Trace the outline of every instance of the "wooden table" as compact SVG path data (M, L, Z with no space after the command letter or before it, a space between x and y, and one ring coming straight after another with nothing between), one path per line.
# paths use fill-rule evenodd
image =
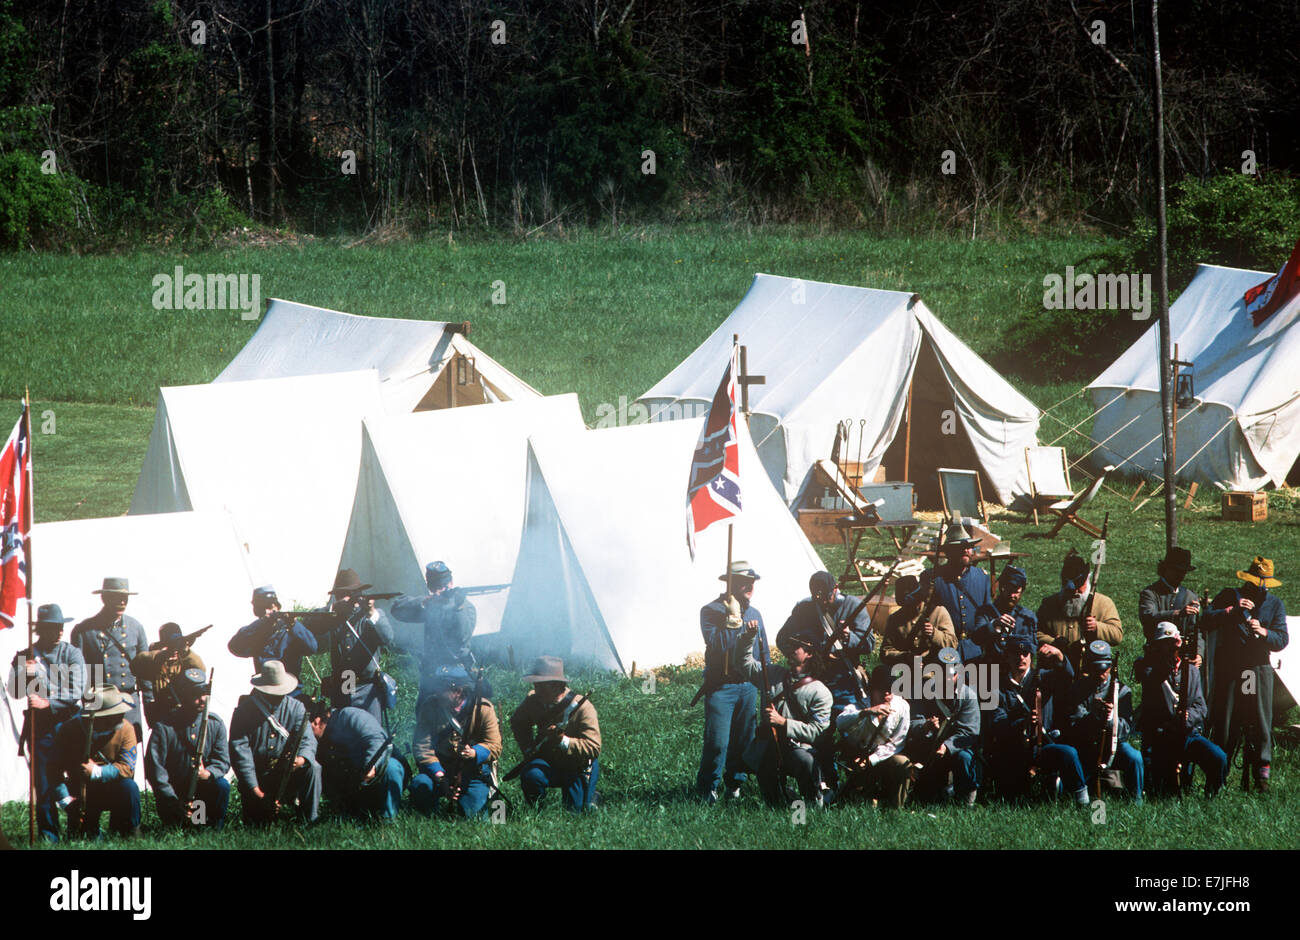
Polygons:
M854 524L843 524L837 522L844 540L846 552L846 566L838 580L841 587L856 582L861 588L864 595L870 592L865 581L869 575L863 572L858 555L861 541L868 532L878 532L883 530L892 540L898 555L903 555L903 546L910 538L913 532L925 523L920 520L901 520L893 521L858 522ZM879 556L880 559L894 560L889 556ZM873 560L875 556L868 556L868 560Z

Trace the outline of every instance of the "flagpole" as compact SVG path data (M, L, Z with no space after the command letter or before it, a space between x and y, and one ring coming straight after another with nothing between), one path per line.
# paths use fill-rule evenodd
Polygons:
M26 516L29 521L28 531L24 533L24 558L27 566L25 579L28 622L28 656L35 660L33 606L33 570L31 552L30 525L34 525L34 496L30 479L24 481L24 500L27 504ZM29 847L34 847L36 838L36 721L29 701L27 722L29 731L28 750L29 774ZM32 468L32 441L30 415L30 389L25 386L23 418L27 449L26 467ZM24 515L20 507L20 521Z

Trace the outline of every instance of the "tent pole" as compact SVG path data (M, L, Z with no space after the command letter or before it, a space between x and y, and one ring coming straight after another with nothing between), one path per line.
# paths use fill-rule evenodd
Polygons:
M1151 0L1152 25L1153 105L1154 119L1158 271L1157 286L1159 321L1159 344L1162 415L1162 438L1164 462L1166 549L1177 546L1177 526L1176 469L1173 450L1174 444L1171 336L1168 302L1168 257L1165 191L1163 106L1158 16L1159 0Z
M29 702L27 713L29 734L28 745L29 785L29 847L34 847L36 839L36 720ZM30 530L22 534L25 540L24 551L26 566L25 588L28 619L28 657L35 659L34 639L33 596L33 569L31 553ZM30 390L25 386L23 416L27 446L27 466L31 469L33 456L30 416ZM28 518L34 526L34 496L31 485L34 473L24 479L25 500ZM20 528L23 515L23 506L19 510Z
M902 480L910 483L910 436L912 420L912 395L915 378L914 374L909 384L905 418L906 427L905 432L904 466Z

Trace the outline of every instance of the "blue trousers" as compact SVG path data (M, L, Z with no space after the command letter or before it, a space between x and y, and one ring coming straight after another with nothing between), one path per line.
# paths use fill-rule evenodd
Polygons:
M1000 795L1005 798L1018 798L1026 795L1028 791L1028 773L1033 755L1028 750L1020 749L1010 754L990 751L989 758L990 773L996 783ZM1060 778L1063 791L1072 795L1085 786L1085 778L1078 754L1074 747L1057 743L1047 743L1040 749L1039 766L1042 773Z
M531 805L541 805L547 789L554 787L562 790L564 804L566 808L577 811L583 811L589 808L594 801L599 773L599 761L593 759L589 773L576 769L555 767L542 758L535 758L524 766L519 779L526 801Z
M472 818L481 814L486 810L491 787L490 777L484 772L469 778L456 804L462 817ZM410 800L413 807L426 816L430 815L438 809L438 792L434 779L423 770L412 778L410 785Z
M716 789L724 779L728 788L738 786L748 779L747 769L743 759L744 749L756 736L758 689L748 681L723 685L706 695L703 749L696 782L697 791L705 794Z
M1167 743L1156 739L1144 752L1149 780L1149 791L1155 796L1178 790L1177 771L1178 763L1193 764L1199 767L1205 775L1205 791L1208 796L1214 795L1225 784L1228 768L1228 759L1224 750L1201 735L1189 735L1181 749L1177 740Z
M134 779L118 777L108 780L90 780L87 784L86 814L83 830L88 837L96 837L99 833L99 823L101 814L106 811L110 814L110 832L121 835L128 835L141 824L140 790Z
M921 772L916 785L916 791L919 798L932 798L945 788L948 771L952 772L954 794L959 798L979 788L979 768L974 750L965 749L953 749L950 743L943 758L933 758L926 764Z
M391 756L385 765L377 768L375 775L379 778L344 802L348 811L355 814L371 813L385 819L395 818L399 810L404 777L404 773L401 763Z
M34 760L36 796L36 817L38 830L42 837L52 843L57 842L59 838L57 803L62 775L54 770L55 741L58 725L47 719L37 718Z
M213 774L206 780L200 779L195 789L195 800L204 803L204 827L219 831L223 829L230 796L230 782L224 778ZM161 821L166 825L175 826L185 824L184 795L188 788L188 779L174 783L179 799L171 799L155 791L156 808Z
M1120 772L1126 791L1137 803L1141 804L1144 787L1144 763L1140 754L1135 747L1127 742L1120 742L1115 753L1112 766ZM1089 780L1091 781L1097 773L1095 766L1090 769Z

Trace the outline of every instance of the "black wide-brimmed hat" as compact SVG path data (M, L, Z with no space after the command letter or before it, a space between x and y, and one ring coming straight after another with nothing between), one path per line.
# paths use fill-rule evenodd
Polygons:
M1181 571L1185 573L1196 570L1195 566L1191 564L1191 554L1188 549L1176 546L1168 549L1159 565Z
M339 571L330 593L332 595L351 594L366 590L373 585L362 583L359 575L354 569L346 568Z

